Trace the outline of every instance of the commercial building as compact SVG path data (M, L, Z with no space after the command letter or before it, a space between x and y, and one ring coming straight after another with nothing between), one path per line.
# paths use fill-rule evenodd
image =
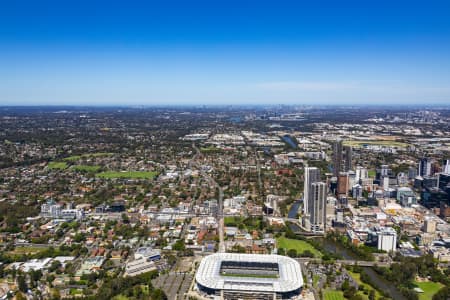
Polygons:
M396 251L397 245L397 233L394 228L388 227L381 227L376 231L377 239L378 237L377 247L379 250L383 250L388 252L392 251Z
M134 255L135 260L137 260L141 258L143 258L146 260L151 261L160 260L161 258L161 254L160 250L156 250L151 248L152 247L141 247L137 249Z
M418 165L418 175L423 177L424 176L430 176L431 174L431 161L425 157L421 159Z
M316 182L320 182L320 170L316 167L305 167L304 174L304 215L309 214L309 209L311 194L311 185Z
M333 160L334 176L338 176L340 172L347 172L351 170L352 170L352 147L350 146L343 146L342 140L338 139L333 145Z
M299 263L295 260L288 257L276 255L252 254L222 253L217 253L203 258L201 262L195 277L199 291L210 296L216 296L231 300L238 299L262 299L266 300L281 299L290 299L299 296L303 285L303 279Z
M149 261L145 258L144 257L140 257L139 259L134 260L127 263L125 267L125 271L124 275L125 277L130 276L137 276L137 275L156 270L157 268L154 262L153 261Z
M311 184L311 188L310 205L309 203L310 211L310 225L311 231L316 232L324 232L326 223L326 207L327 185L322 182L316 182Z
M401 205L405 207L409 207L412 205L418 204L417 203L417 201L415 193L408 187L402 187L397 190L397 199L401 204Z
M342 172L341 172L338 177L337 190L337 194L339 195L343 195L347 196L348 195L349 187L349 178L348 173Z
M436 225L437 225L436 221L430 218L425 218L423 227L423 231L426 233L435 233L436 231Z

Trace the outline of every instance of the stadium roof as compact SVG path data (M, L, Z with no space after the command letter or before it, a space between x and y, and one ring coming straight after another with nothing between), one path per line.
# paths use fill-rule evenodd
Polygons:
M276 255L247 254L227 253L217 253L206 257L202 260L196 275L196 281L201 285L208 288L218 290L254 291L263 292L271 292L282 293L294 291L300 288L303 284L303 279L299 263L293 259L288 257ZM220 274L221 265L222 261L252 262L256 262L260 263L264 262L277 263L279 267L279 278L244 277L238 276L224 276Z

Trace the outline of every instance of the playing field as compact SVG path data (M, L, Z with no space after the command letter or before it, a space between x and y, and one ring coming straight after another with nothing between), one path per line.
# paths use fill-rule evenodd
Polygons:
M47 247L40 247L26 246L24 247L16 247L13 251L9 251L9 254L17 255L26 254L34 254L47 250Z
M325 290L323 294L324 296L324 300L345 300L344 296L342 291L329 290Z
M147 171L130 171L122 172L112 171L108 171L106 172L102 172L95 175L98 177L108 179L114 179L118 178L129 179L153 179L157 174L157 172Z
M48 164L48 168L51 169L55 169L62 170L67 168L67 163L63 162L49 162Z
M293 239L289 239L284 237L279 237L278 239L277 237L277 242L278 248L282 248L286 249L286 251L290 249L295 249L300 255L303 251L307 250L311 251L315 256L316 257L321 257L321 253L310 244L308 242L300 240Z
M419 299L421 300L432 299L433 295L439 291L443 286L441 283L431 282L414 282L416 285L424 291L424 293L419 293Z

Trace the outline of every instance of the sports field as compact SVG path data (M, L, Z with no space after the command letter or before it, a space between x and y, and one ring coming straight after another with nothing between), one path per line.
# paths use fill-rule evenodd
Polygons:
M124 179L153 179L157 174L157 172L147 171L127 171L123 172L117 171L105 171L107 172L102 172L95 175L98 177L108 179L115 179L119 178Z
M421 300L432 299L433 295L439 291L443 286L441 283L431 282L432 281L424 282L416 282L418 281L414 282L418 287L424 291L424 293L419 293L419 299Z
M277 242L278 248L282 248L286 249L286 251L290 249L294 249L300 254L306 250L307 250L311 251L314 255L316 257L320 257L322 256L320 252L312 246L312 245L305 241L293 239L289 239L284 237L279 237L278 239L277 237Z
M324 300L345 300L344 296L342 291L328 290L324 290L323 294L324 296Z
M48 164L48 168L51 169L55 169L62 170L67 168L67 163L63 162L49 162Z

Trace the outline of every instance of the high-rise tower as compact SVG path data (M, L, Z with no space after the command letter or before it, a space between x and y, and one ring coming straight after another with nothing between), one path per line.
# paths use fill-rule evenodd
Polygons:
M324 232L326 223L326 205L327 185L323 182L316 182L311 184L311 196L309 200L310 220L311 231L316 232Z
M316 167L305 167L304 174L304 214L308 214L309 212L309 208L311 193L311 185L315 182L321 181L320 180L320 170Z

